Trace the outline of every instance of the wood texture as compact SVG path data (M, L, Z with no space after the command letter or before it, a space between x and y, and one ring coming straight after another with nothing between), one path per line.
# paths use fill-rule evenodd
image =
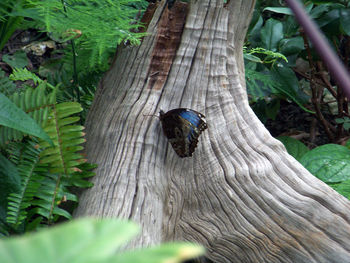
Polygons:
M90 161L98 163L97 175L93 179L95 186L83 193L75 216L123 217L136 221L142 226L142 234L130 246L146 246L169 240L187 240L201 243L208 249L207 257L216 262L350 262L350 205L348 201L306 171L297 161L287 154L282 144L273 138L260 122L249 107L245 90L242 45L254 4L254 0L231 0L224 6L223 1L204 0L198 1L193 0L188 5L185 23L175 55L167 57L165 72L158 80L150 72L154 53L170 51L159 49L157 42L168 29L159 28L162 17L167 11L164 1L160 2L148 27L149 34L138 47L125 47L118 50L114 64L101 83L87 121L87 140L86 151ZM157 114L161 108L165 111L179 107L187 107L201 112L206 116L208 127L201 136L196 150L192 158L180 159L171 148L161 130L160 119L144 115ZM152 88L152 83L157 83L157 88Z

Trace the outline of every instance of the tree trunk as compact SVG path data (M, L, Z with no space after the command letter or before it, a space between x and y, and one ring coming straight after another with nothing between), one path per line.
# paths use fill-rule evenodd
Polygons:
M150 4L143 21L148 22L147 35L140 46L119 48L113 65L100 84L86 124L87 130L86 152L90 161L98 164L97 174L93 179L95 186L82 194L76 216L91 215L105 217L124 217L140 223L142 230L141 236L131 246L145 246L171 240L187 240L203 244L207 249L207 257L216 262L350 262L350 202L313 176L288 154L282 144L273 138L260 122L249 107L245 88L242 49L244 39L254 5L254 0L232 0L227 2L216 0L193 0L189 3L177 2L169 9L164 1ZM161 129L160 118L145 116L179 107L187 107L203 113L206 117L208 128L202 134L193 157L179 158L169 144Z

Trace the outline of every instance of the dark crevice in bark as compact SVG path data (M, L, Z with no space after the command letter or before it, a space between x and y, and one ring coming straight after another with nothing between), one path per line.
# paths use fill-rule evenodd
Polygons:
M171 68L172 63L181 40L182 32L185 24L188 11L188 4L181 2L176 2L171 9L166 8L164 9L158 25L158 31L156 37L156 42L151 56L151 60L150 67L148 73L149 79L148 88L158 90L162 88L166 80L168 75Z

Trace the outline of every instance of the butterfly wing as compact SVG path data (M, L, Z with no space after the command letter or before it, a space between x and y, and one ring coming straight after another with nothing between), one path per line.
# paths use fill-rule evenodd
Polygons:
M199 136L207 127L205 120L205 116L200 113L190 109L182 108L171 110L166 113L160 111L160 118L162 125L164 133L168 139L176 153L182 158L191 156L195 149L197 145Z

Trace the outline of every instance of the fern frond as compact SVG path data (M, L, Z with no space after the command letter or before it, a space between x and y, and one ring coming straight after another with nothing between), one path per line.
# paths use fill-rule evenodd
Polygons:
M76 200L65 187L64 179L72 176L75 172L79 170L78 166L86 161L79 152L84 148L80 144L85 142L83 131L84 127L75 123L79 121L79 117L71 116L74 114L79 113L82 109L79 103L73 102L65 102L53 106L52 110L44 128L54 143L54 146L50 146L47 142L43 141L40 142L41 147L45 149L40 154L40 163L48 166L49 173L40 190L40 194L37 198L35 211L46 218L50 221L54 219L54 216L63 216L69 218L69 213L58 208L61 199L69 197Z
M78 166L77 167L76 172L73 173L72 176L63 178L62 183L65 186L69 187L73 186L77 187L82 188L92 187L94 185L91 182L86 180L86 179L94 176L96 174L91 170L94 170L97 166L98 165L87 163L83 163Z
M27 184L23 183L26 187L17 192L10 195L9 200L7 221L16 227L23 226L31 229L36 228L42 224L53 222L62 216L68 218L72 218L69 212L59 207L60 204L66 201L70 201L77 202L77 197L68 190L70 186L87 187L93 185L84 179L94 175L90 170L94 167L85 163L86 161L79 152L84 148L80 144L85 142L83 131L84 127L77 124L79 117L73 115L79 113L82 109L79 103L69 102L56 104L56 91L46 95L46 85L44 81L37 81L38 87L35 89L30 88L22 93L15 93L11 98L14 103L28 112L37 122L41 123L44 128L54 143L54 147L44 141L40 141L41 153L35 160L35 163L22 161L27 159L34 161L33 157L26 157L30 152L26 154L22 154L23 151L17 149L9 144L8 148L10 159L19 165L20 172L24 174L23 178L28 178L28 173L32 174ZM22 138L23 134L8 130L3 130L0 126L0 134L6 138ZM23 81L24 79L23 74L20 74Z
M47 95L46 94L46 87L45 83L40 83L38 87L34 89L30 88L26 89L25 92L20 93L16 92L12 96L8 98L13 102L20 108L24 111L28 113L38 124L42 125L45 120L47 119L49 111L52 106L56 101L56 90ZM0 126L0 145L3 145L5 142L13 140L21 140L25 134L17 130L8 127Z
M12 1L3 1L0 6L0 21L6 21L6 19L7 19L10 12L14 5L14 2Z
M146 33L136 32L140 25L137 19L140 10L132 6L129 1L119 0L120 1L100 0L101 1L91 0L82 1L70 0L64 1L64 6L58 1L26 0L31 9L27 11L27 16L33 18L32 26L43 29L52 35L50 36L58 41L63 42L74 38L77 48L76 52L81 59L80 64L85 68L94 69L107 65L107 58L115 52L115 48L123 41L127 41L132 44L139 44L141 39ZM76 35L71 33L77 31L81 32L78 39ZM146 5L138 5L143 8ZM144 1L132 1L135 2L146 2ZM87 55L81 56L86 53L90 53ZM23 10L24 15L27 10ZM34 12L37 16L32 16ZM88 59L90 63L85 63Z
M27 209L32 203L33 198L36 194L40 186L41 175L37 173L35 168L39 161L39 157L40 151L37 144L33 142L29 142L23 147L23 151L19 159L18 166L18 171L22 179L21 186L19 192L15 193L11 193L8 198L9 202L8 201L7 223L11 224L15 229L24 222L27 216Z
M260 54L265 56L264 60L263 58L263 63L270 63L274 64L277 60L281 59L285 61L286 62L288 62L287 58L282 54L278 52L271 51L261 47L256 47L258 48L253 48L249 50L248 51L245 47L243 51L247 54Z
M250 96L250 100L254 102L269 96L272 94L279 94L279 91L276 89L280 84L273 80L269 74L264 74L263 72L253 71L255 70L245 69L247 88L247 92Z
M74 114L82 111L80 104L75 102L66 102L55 105L45 126L44 129L47 132L54 143L55 147L50 147L49 144L43 141L41 144L45 149L41 154L41 163L46 163L50 165L50 173L58 173L66 175L72 174L80 163L84 162L80 153L76 153L84 148L79 145L86 141L83 137L84 133L81 131L85 128L83 126L74 124L79 120L79 117L70 117Z
M77 196L69 192L69 191L63 182L65 177L60 174L47 174L45 179L41 182L41 186L38 190L35 196L35 200L32 201L32 208L29 213L30 217L40 215L48 221L48 223L55 221L61 216L71 220L71 214L67 211L59 207L60 204L64 202L69 201L78 202Z
M36 198L32 203L34 208L31 210L31 214L41 215L42 216L48 220L48 222L53 222L54 210L56 206L56 201L58 198L58 191L59 179L60 175L52 175L46 177L41 183L41 186L37 193Z
M21 81L32 80L36 86L39 83L44 82L38 76L33 73L29 71L25 68L15 68L14 67L13 72L10 76L10 80L16 81L20 80Z

